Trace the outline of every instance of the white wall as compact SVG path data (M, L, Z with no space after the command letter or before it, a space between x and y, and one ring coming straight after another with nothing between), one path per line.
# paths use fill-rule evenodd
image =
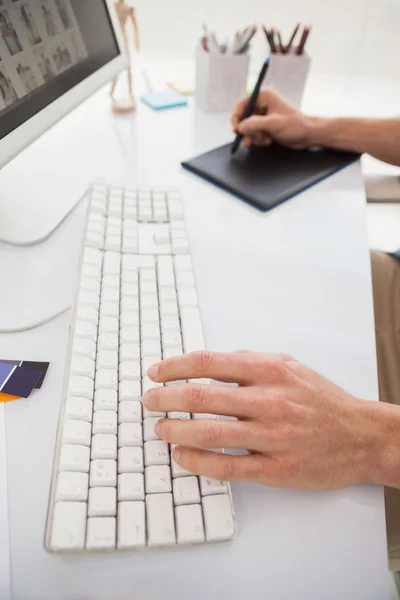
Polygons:
M129 0L136 6L144 52L151 52L190 56L201 33L201 26L203 22L216 31L221 39L250 23L261 23L278 27L287 39L297 21L313 24L313 29L309 40L308 49L313 59L313 71L319 72L361 77L368 77L400 80L400 0ZM257 67L267 51L264 35L259 32L253 46L253 64Z

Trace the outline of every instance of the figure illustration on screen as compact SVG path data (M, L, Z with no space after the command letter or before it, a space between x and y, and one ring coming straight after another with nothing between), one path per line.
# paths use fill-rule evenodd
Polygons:
M23 65L19 63L16 69L20 77L25 89L26 93L29 93L35 90L38 86L36 79L31 67L27 64Z
M10 79L6 77L6 76L0 69L0 95L2 99L6 106L9 106L15 102L18 98L17 94L13 85Z
M55 74L50 60L46 54L38 48L35 52L35 56L37 65L42 76L44 81L47 82L56 76Z
M3 11L5 12L0 12L0 28L3 39L11 56L14 55L22 51L23 49L15 29L9 19L7 11Z
M42 3L44 4L41 5L41 10L46 30L48 36L53 37L58 34L57 33L57 29L55 24L53 15L47 4Z
M55 0L60 19L65 29L70 29L73 25L66 5L65 0Z
M66 69L72 65L72 61L71 56L68 50L65 46L59 46L53 51L52 56L58 72L62 71Z
M31 11L28 5L22 5L19 10L20 10L20 16L23 23L26 29L27 34L29 41L32 46L36 45L42 42L42 39L39 33L37 28Z

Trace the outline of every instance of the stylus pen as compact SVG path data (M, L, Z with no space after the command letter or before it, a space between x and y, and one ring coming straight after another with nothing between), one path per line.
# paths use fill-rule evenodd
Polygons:
M267 58L263 65L261 70L256 84L242 115L242 120L246 119L252 115L259 93L262 83L267 72L270 60L271 59ZM243 137L241 133L237 133L236 137L231 149L231 155L235 154L239 147L241 141Z

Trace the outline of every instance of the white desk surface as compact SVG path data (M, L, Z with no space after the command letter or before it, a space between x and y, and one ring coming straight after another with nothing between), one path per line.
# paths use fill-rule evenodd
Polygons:
M359 165L353 165L265 215L181 170L178 161L231 139L227 116L204 116L186 108L158 114L141 105L135 118L114 119L109 112L107 93L103 90L48 134L31 156L43 161L45 145L51 148L55 134L63 153L49 160L48 167L89 181L98 174L108 180L147 185L173 185L182 188L207 344L211 350L249 349L290 352L355 395L372 400L378 397L370 271L365 220L364 191ZM239 533L234 543L194 549L79 557L64 559L45 553L42 542L70 319L67 315L37 330L17 335L0 336L0 356L52 361L45 385L31 400L12 402L5 406L10 530L11 586L13 600L159 600L240 600L250 594L254 600L384 600L389 597L385 536L383 495L380 487L364 485L328 493L310 493L234 483L233 494ZM0 327L24 324L49 314L72 301L84 211L83 204L54 236L42 246L27 251L0 246L3 281L7 281L7 294L0 294Z

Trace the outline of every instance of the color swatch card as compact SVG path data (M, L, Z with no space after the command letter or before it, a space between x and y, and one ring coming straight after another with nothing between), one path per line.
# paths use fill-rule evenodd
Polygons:
M49 365L47 362L22 361L8 360L0 359L0 401L8 401L19 398L28 398L34 389L40 389L44 381Z

